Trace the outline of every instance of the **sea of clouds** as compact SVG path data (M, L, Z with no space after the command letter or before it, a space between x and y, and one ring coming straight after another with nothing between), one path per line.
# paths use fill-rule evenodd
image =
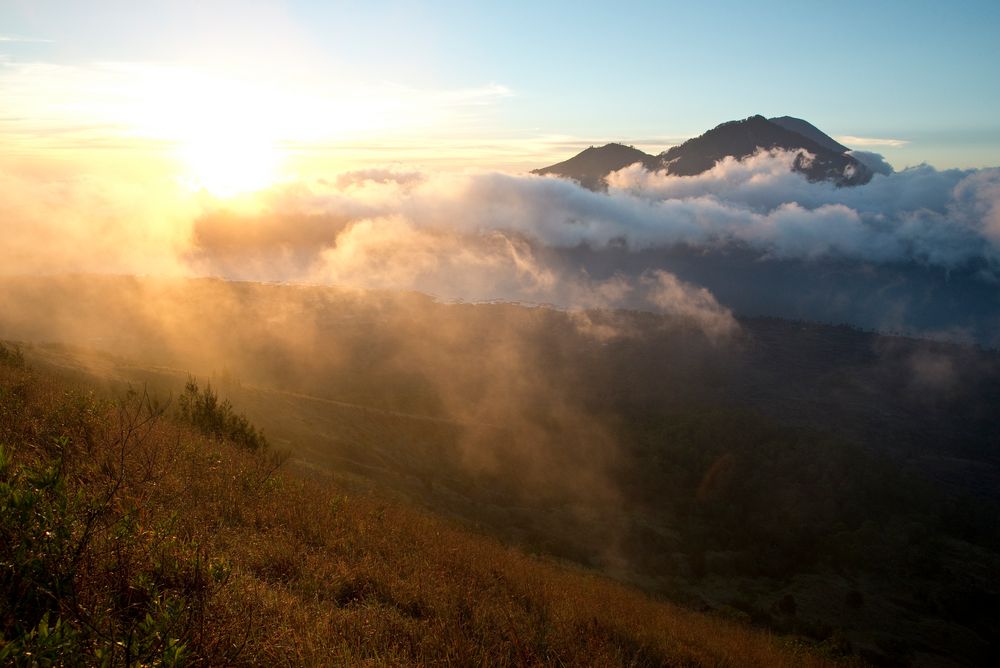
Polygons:
M0 196L8 203L1 261L8 272L97 271L210 275L249 280L313 282L423 291L449 299L518 299L577 307L614 306L627 295L633 304L638 293L651 308L684 313L695 303L702 312L726 312L709 293L660 270L596 281L583 269L552 262L550 250L581 247L635 251L682 246L710 253L735 246L758 254L760 261L840 259L879 264L906 264L951 270L973 265L983 282L995 282L1000 258L1000 169L941 170L925 165L875 175L868 185L847 188L809 180L791 169L796 152L762 151L743 160L727 158L702 175L681 177L631 166L609 175L607 193L594 192L560 178L490 172L440 173L391 168L341 173L328 178L283 183L257 195L251 208L204 196L175 207L138 189L84 178L53 181L8 175L0 176Z

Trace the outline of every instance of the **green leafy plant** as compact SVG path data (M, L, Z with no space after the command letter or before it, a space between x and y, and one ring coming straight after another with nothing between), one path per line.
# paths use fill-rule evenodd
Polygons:
M43 446L26 442L14 447L0 445L0 664L33 666L66 665L182 666L193 654L191 643L204 635L208 607L221 590L228 585L232 568L226 561L212 556L194 537L179 537L175 521L152 520L141 504L142 495L162 477L164 464L156 459L164 444L156 435L162 412L145 392L129 391L117 406L103 404L104 416L98 416L99 405L82 412L98 442L98 450L84 458L69 435L58 436ZM68 393L47 411L63 417L88 401ZM37 434L29 429L21 436L29 440Z

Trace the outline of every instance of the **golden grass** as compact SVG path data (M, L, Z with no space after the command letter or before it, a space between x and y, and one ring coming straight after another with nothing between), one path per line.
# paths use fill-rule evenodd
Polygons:
M76 602L61 602L55 612L70 624L88 609L121 605L120 587L133 591L131 580L112 586L121 573L161 573L148 564L168 556L186 563L211 564L226 573L215 585L198 590L204 599L197 619L178 628L188 665L359 666L416 665L493 666L820 666L832 663L805 647L727 620L656 601L638 591L574 567L525 554L449 522L367 493L347 492L332 480L311 479L272 469L274 460L206 439L163 417L120 447L119 440L128 412L30 370L0 366L0 441L22 465L52 459L51 439L66 436L70 452L61 455L71 489L99 497L116 477L122 479L75 577ZM130 626L120 620L88 635L95 652ZM126 515L132 528L126 536L119 530ZM8 642L17 621L5 621Z

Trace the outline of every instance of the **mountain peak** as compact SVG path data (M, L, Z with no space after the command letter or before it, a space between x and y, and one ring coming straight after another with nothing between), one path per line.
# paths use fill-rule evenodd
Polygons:
M780 126L790 131L795 132L803 136L832 151L839 153L845 153L851 149L841 144L809 122L802 119L789 116L782 116L768 119L770 122Z
M638 162L651 171L662 168L658 158L633 147L619 143L611 143L598 147L591 146L568 160L543 168L531 172L540 175L551 174L571 178L590 190L604 190L607 186L605 178L608 174Z

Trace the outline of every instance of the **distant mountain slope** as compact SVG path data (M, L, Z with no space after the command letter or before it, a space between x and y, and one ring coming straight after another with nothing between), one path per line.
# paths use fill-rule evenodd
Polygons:
M531 172L540 175L551 174L574 179L587 188L598 190L606 188L605 176L609 173L638 162L651 171L665 168L671 175L690 176L700 174L710 169L719 161L728 156L742 159L754 154L758 149L806 150L814 159L799 158L793 167L812 181L830 181L841 186L861 185L871 180L873 173L865 164L845 153L846 149L806 121L784 116L775 123L759 115L742 120L724 123L657 156L652 156L634 148L616 144L590 148L568 160Z
M797 160L794 168L812 181L829 180L840 185L859 185L868 182L872 176L870 171L854 158L828 149L807 137L771 122L762 116L757 115L743 120L724 123L700 136L670 149L662 154L662 159L670 174L687 176L699 174L713 167L716 162L728 156L740 159L750 156L759 148L792 150L803 149L815 156L812 161L801 159Z
M825 133L810 123L802 119L789 116L783 116L767 119L772 123L776 124L790 131L795 132L811 140L829 150L839 153L845 153L851 149L841 144Z
M570 159L532 172L539 175L552 174L573 179L585 187L594 190L605 189L604 177L608 174L638 162L651 171L662 168L659 158L632 147L616 143L612 143L599 147L591 147Z

